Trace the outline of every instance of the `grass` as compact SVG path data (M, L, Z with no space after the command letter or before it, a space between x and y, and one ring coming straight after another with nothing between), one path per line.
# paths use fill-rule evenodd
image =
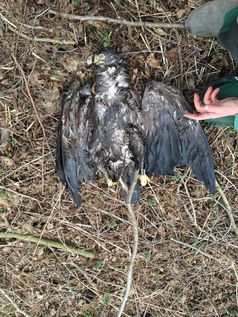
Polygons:
M215 39L195 39L183 31L130 28L102 23L79 23L42 13L42 1L27 3L9 0L0 5L0 13L17 26L17 30L27 35L31 40L18 36L3 22L0 29L2 42L0 58L1 79L0 96L0 125L8 128L12 133L7 146L0 154L0 185L13 191L0 190L0 230L42 237L91 250L95 253L95 259L87 259L54 249L11 239L1 240L0 249L0 273L1 287L11 300L0 295L0 309L2 317L21 316L16 307L29 316L40 317L56 316L63 317L111 317L116 315L125 286L130 247L133 239L133 231L128 221L127 210L118 193L110 191L102 180L95 184L85 184L82 189L82 208L76 208L67 190L63 190L55 171L55 141L60 108L58 100L61 92L68 80L76 73L82 80L90 76L90 70L85 67L85 61L88 55L110 45L127 54L132 70L132 87L142 93L145 82L157 76L165 82L179 87L191 102L193 92L203 88L207 80L235 72L229 54L220 47ZM218 192L212 197L186 167L179 167L173 175L151 180L150 186L143 189L140 204L134 208L139 228L139 247L134 268L133 284L124 316L137 317L204 317L215 317L238 316L237 299L238 266L237 261L237 238L230 226L224 203ZM204 1L164 1L165 5L161 2L140 0L95 2L67 1L51 1L51 7L64 12L89 15L102 15L129 20L139 20L183 23L187 15ZM228 129L221 130L207 124L205 128L212 150L218 179L237 220L238 193L237 154L237 133ZM26 90L26 83L11 55L13 51L26 77L46 139ZM34 41L34 37L57 40L58 43ZM59 44L62 39L66 41L77 41L78 45ZM11 159L11 164L3 166L4 158ZM31 29L25 25L35 25Z

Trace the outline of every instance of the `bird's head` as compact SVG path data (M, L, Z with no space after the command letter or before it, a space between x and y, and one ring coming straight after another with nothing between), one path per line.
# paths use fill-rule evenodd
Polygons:
M87 60L87 65L89 66L93 65L102 66L109 66L114 65L119 63L123 60L122 55L117 53L113 50L107 50L99 54L90 55Z

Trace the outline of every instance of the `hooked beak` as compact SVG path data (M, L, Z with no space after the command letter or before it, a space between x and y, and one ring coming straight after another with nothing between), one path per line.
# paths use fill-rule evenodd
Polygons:
M91 55L87 58L87 62L86 62L88 66L92 65L93 64L98 65L102 65L104 64L105 56L104 54L94 54L96 55Z

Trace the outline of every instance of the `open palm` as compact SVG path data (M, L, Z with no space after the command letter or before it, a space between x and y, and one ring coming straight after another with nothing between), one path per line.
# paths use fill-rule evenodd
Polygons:
M201 100L198 94L196 92L194 95L194 101L195 107L198 113L188 113L183 116L185 117L197 120L213 119L223 117L230 116L234 115L238 113L238 98L234 97L227 98L220 100L217 97L217 96L219 92L219 88L214 89L210 86L205 93L203 103Z

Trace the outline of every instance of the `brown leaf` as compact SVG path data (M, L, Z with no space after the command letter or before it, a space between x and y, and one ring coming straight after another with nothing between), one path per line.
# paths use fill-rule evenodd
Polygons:
M158 61L154 56L154 54L151 54L147 57L146 62L147 63L149 67L157 69L161 66L160 65L159 59Z
M166 53L166 58L169 60L167 61L172 61L176 60L177 62L178 58L178 53L177 48L174 48L172 49Z
M9 130L4 127L0 127L0 153L3 153L7 151L10 145L9 144L10 138L12 134Z
M0 156L0 163L3 167L7 168L5 167L11 167L16 163L13 161L14 160L6 156Z
M183 8L185 9L179 9L176 14L176 16L180 19L186 14L187 10L187 8Z
M70 72L75 72L80 69L81 69L84 63L77 53L73 53L69 54L64 54L62 58L60 59L59 63L63 66L66 71L72 73Z

